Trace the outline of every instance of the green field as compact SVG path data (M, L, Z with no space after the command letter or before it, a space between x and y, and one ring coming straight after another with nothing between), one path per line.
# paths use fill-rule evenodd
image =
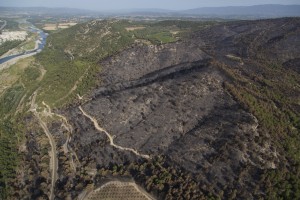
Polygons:
M0 56L1 56L7 52L11 49L12 49L18 46L23 42L19 40L14 40L12 41L7 41L1 44L0 47Z

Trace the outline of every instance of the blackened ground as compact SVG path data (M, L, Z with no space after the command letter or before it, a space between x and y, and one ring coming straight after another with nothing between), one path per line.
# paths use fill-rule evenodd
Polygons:
M115 136L115 143L121 146L135 149L143 154L158 155L165 155L168 159L170 164L195 174L196 181L213 186L210 192L217 193L228 188L241 188L238 194L240 198L252 197L252 192L255 185L258 170L276 167L277 159L267 140L262 143L255 142L260 136L256 129L258 125L256 118L241 108L239 104L224 90L223 85L227 78L218 68L210 64L210 57L205 53L207 45L198 37L191 40L170 44L150 47L144 46L136 46L123 52L100 63L102 67L100 78L103 82L91 95L92 99L82 106L85 111L96 118L100 126ZM129 161L134 161L140 158L130 152L118 150L110 146L105 134L97 131L90 120L82 115L78 107L68 109L67 114L76 130L70 144L77 153L80 159L88 162L91 167L107 166L111 163L122 164ZM232 33L228 32L229 38Z

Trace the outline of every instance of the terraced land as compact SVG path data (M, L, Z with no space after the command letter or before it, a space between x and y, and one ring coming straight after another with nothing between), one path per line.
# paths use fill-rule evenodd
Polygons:
M149 195L144 192L140 190L136 184L131 182L124 182L112 181L114 182L109 182L97 189L90 193L85 200L150 200L152 199Z

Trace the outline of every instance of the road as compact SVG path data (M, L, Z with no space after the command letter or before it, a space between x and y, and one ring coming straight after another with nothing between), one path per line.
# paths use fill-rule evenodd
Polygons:
M47 136L49 140L51 147L51 160L49 164L53 166L49 168L52 169L51 184L50 195L49 199L52 200L54 200L54 193L55 183L57 179L58 175L57 173L58 167L58 161L56 151L56 145L55 141L46 124L41 118L38 112L37 111L37 106L35 103L37 93L36 91L33 95L31 102L31 106L30 111L33 112L36 117L37 118L40 125Z
M6 24L7 26L7 21L3 20L0 20L5 23L0 27L0 31L5 28Z
M100 126L95 118L88 114L83 110L81 106L79 106L79 108L83 115L90 119L93 123L96 129L101 132L104 132L109 139L110 143L110 145L118 149L126 151L129 151L137 155L138 156L148 159L152 158L148 155L139 153L139 152L134 149L120 146L115 144L114 141L114 136L107 132L104 128L100 127Z
M42 104L48 108L44 110L44 114L51 117L54 115L55 115L59 118L62 119L62 126L69 132L68 137L66 140L65 144L63 146L64 152L66 155L67 158L69 152L71 153L70 160L71 163L70 163L74 171L76 172L76 169L77 167L74 161L73 156L76 158L77 163L81 164L76 153L71 147L69 147L68 143L69 143L71 139L71 135L73 132L73 128L71 124L70 124L65 116L52 112L52 111L49 105L47 105L43 100Z

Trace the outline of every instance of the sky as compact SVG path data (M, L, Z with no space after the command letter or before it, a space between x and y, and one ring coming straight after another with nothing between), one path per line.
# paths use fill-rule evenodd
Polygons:
M249 1L241 0L0 0L0 6L17 7L64 7L85 9L94 10L115 10L124 9L147 8L154 8L176 10L180 10L193 8L206 7L231 6L244 6L264 4L281 4L285 5L294 4L300 4L300 0L253 0Z

